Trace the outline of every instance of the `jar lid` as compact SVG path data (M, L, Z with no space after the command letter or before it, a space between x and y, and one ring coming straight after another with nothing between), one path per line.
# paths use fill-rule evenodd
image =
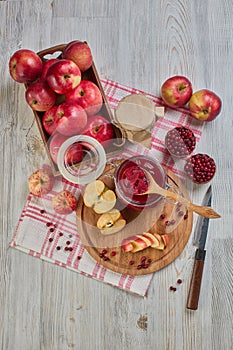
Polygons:
M96 180L103 172L105 168L106 162L106 154L104 149L102 145L95 139L91 137L84 135L79 135L68 138L62 145L59 150L57 160L57 164L60 172L64 178L73 183L83 185L87 184ZM80 161L76 161L78 157L80 157Z

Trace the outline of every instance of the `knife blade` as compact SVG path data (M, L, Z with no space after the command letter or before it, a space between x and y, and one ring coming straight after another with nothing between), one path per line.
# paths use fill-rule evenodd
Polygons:
M191 279L190 286L187 303L186 308L193 310L197 310L198 306L202 277L203 271L206 252L205 247L208 231L209 222L209 218L199 216L194 234L194 244L198 247L196 250L193 270ZM212 194L212 189L210 185L205 194L202 205L211 206Z

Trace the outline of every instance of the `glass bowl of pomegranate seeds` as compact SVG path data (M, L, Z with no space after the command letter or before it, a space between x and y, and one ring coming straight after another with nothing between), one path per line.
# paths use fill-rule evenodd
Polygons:
M183 126L179 126L172 129L166 134L165 141L165 145L170 154L175 157L180 158L184 158L191 154L195 148L196 144L196 139L193 133L190 129Z
M203 184L208 182L212 179L215 174L216 170L216 165L214 159L207 155L208 154L203 154L199 153L194 155L187 159L184 168L185 172L190 179L194 182L198 184Z
M148 190L149 183L145 173L143 169L151 173L151 174L156 181L161 187L166 188L166 174L162 166L154 159L150 157L144 156L136 156L128 159L123 162L117 169L115 175L115 180L116 192L119 199L131 209L141 210L145 208L154 206L163 198L159 195L155 194L150 194L140 195Z
M106 155L105 151L103 147L98 141L91 137L84 135L78 135L69 138L62 144L59 150L57 160L58 167L60 172L64 178L73 183L83 185L87 184L95 180L103 173L106 163Z

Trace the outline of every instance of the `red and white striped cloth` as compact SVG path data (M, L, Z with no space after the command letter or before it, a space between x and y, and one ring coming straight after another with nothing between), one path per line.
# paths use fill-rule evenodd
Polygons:
M42 199L36 198L30 194L28 197L12 239L10 246L27 253L33 256L80 273L86 276L102 281L111 285L137 294L142 296L146 296L153 274L149 274L141 276L136 276L119 274L109 270L97 263L87 252L82 245L77 231L76 218L75 213L65 216L56 214L51 205L51 198L58 192L64 189L70 190L78 197L80 190L79 186L70 183L61 177L57 177L53 191ZM182 177L182 161L174 163L173 158L169 156L164 146L164 138L167 131L175 126L182 125L190 127L193 131L196 137L198 142L201 136L203 124L190 117L187 108L181 108L179 109L167 109L164 118L160 118L156 123L152 133L152 149L149 150L139 145L132 145L124 151L124 157L128 157L135 154L152 154L158 159L160 163L166 165L178 175ZM158 97L133 88L127 87L115 82L108 80L101 80L103 87L111 108L115 109L120 101L123 97L133 93L142 93L154 101L155 105L162 106L162 100ZM64 248L66 247L72 248L69 250Z

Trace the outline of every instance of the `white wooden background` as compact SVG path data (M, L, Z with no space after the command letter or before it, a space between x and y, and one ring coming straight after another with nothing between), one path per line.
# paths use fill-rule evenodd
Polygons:
M21 1L0 1L0 115L1 119L0 130L0 160L1 174L0 178L1 208L0 253L0 349L5 350L100 350L151 349L166 350L179 349L198 350L232 350L232 190L233 164L232 160L233 138L232 106L233 58L233 4L231 0L81 0L25 0ZM181 256L169 266L155 274L148 296L144 299L23 254L8 247L27 195L27 177L41 162L43 148L32 113L24 100L24 89L9 78L8 61L13 52L21 48L28 48L36 51L61 43L68 42L75 39L87 40L91 47L100 75L158 95L162 81L173 74L183 74L191 79L196 90L206 87L213 90L222 97L223 105L221 116L206 126L198 150L212 155L217 162L218 171L213 181L213 205L222 215L222 219L210 223L207 251L199 309L193 313L185 309L195 249L190 241ZM174 284L179 276L183 281L176 293L168 292L169 285ZM201 190L195 187L191 193L193 200L201 200Z

